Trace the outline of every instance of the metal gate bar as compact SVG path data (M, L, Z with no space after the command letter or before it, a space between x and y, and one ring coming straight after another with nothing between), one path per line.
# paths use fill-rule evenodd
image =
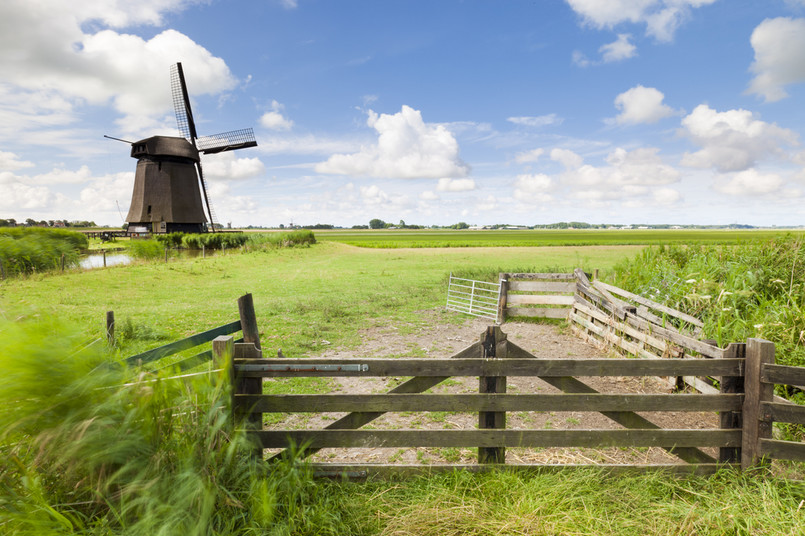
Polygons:
M454 277L451 272L449 282L446 309L488 319L498 323L498 307L501 291L501 282L493 283Z

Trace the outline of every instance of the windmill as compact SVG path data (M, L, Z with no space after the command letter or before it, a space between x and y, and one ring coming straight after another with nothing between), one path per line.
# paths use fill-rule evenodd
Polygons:
M131 156L138 159L130 208L126 219L130 230L150 231L154 233L187 232L197 233L209 230L216 231L216 217L208 196L207 187L202 168L200 154L211 154L257 146L252 128L199 137L197 133L181 63L177 63L171 67L171 87L178 128L183 137L155 136L132 143Z

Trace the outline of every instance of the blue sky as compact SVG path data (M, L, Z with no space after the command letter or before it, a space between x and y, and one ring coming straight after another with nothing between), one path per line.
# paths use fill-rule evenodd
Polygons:
M218 0L84 0L79 7L60 0L4 0L0 14L0 218L78 219L119 226L130 202L135 165L127 145L102 138L106 134L132 141L158 134L178 136L170 98L169 65L182 61L200 134L254 127L259 147L203 158L213 204L220 220L237 226L329 223L346 227L376 219L422 224L537 224L564 221L628 223L796 225L805 224L805 0L678 0L396 1L272 0L229 2Z

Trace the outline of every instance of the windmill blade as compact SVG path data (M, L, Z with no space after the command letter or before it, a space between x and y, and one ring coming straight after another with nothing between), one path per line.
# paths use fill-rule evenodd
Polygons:
M195 147L195 141L197 135L186 85L181 62L171 66L171 88L173 101L178 127L183 136L189 140Z
M213 154L233 150L256 146L257 144L252 128L248 128L198 138L197 143L198 150L205 154Z

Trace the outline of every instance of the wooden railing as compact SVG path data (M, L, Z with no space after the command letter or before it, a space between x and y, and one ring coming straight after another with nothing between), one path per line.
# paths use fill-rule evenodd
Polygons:
M501 323L508 318L516 316L559 319L566 318L574 301L573 295L576 290L575 275L571 273L502 273L498 275L501 283L500 299L498 309L498 317Z

